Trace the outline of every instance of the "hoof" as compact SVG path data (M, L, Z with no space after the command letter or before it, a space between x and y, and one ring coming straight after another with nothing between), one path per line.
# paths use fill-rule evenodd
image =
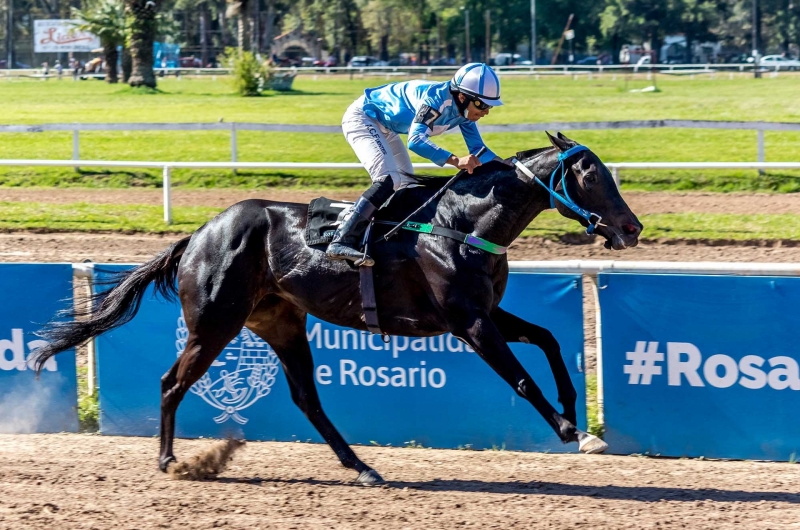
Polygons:
M357 484L368 486L383 484L385 482L382 478L376 471L372 469L368 469L360 473L356 481Z
M170 464L174 462L177 462L177 460L174 456L170 456L165 458L161 458L159 461L159 468L162 472L166 473L168 470Z
M586 454L596 454L601 453L608 449L608 444L599 438L588 433L579 433L579 450Z

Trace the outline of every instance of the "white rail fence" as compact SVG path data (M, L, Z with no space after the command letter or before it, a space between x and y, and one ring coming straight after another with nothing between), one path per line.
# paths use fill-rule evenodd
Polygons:
M162 175L164 222L168 224L172 223L171 200L171 175L173 169L295 169L328 170L363 169L360 163L268 162L180 162L158 161L86 161L80 160L80 167L162 169ZM628 162L626 163L606 163L614 176L615 181L619 186L619 170L624 169L755 169L761 170L774 169L800 169L800 162L762 162L746 163L724 162ZM75 160L20 160L0 160L0 166L45 167L75 167ZM440 169L434 163L418 163L413 165L415 169Z
M492 66L500 75L558 75L619 73L623 74L640 73L648 73L682 75L747 72L753 72L754 63L704 63L702 64L661 64L557 65L532 65ZM462 66L458 65L428 66L395 65L391 66L345 66L329 67L317 66L276 68L275 72L304 74L347 75L361 74L372 75L417 75L450 76ZM156 73L168 76L221 76L230 74L230 69L224 68L155 68ZM0 69L0 77L10 78L29 77L42 79L57 78L52 69L46 76L41 69L28 68L26 69ZM777 73L795 69L795 67L782 67L778 64L763 64L759 65L761 71ZM72 78L72 72L65 69L62 78ZM84 78L95 74L81 74Z
M25 133L72 132L72 160L80 160L80 132L91 131L185 131L189 132L220 131L229 133L230 139L231 163L238 163L238 131L278 132L283 133L315 133L341 134L341 127L335 125L278 124L230 122L214 122L212 123L69 123L14 125L0 125L0 133ZM800 131L800 123L785 122L685 120L630 120L625 121L553 122L512 124L486 125L479 126L482 133L511 133L578 130L652 129L661 128L745 130L756 131L757 163L765 163L764 131ZM649 166L645 169L659 169L659 166ZM630 166L630 168L646 168L642 166Z

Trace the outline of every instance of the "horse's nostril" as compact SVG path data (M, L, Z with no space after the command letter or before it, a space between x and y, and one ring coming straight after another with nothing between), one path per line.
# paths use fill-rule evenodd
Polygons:
M626 236L627 235L638 233L638 227L631 223L627 223L629 224L625 224L621 227Z

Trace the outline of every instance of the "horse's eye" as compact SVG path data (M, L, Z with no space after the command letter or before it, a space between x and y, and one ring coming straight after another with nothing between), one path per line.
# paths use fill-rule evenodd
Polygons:
M584 176L583 181L585 185L590 186L591 186L597 183L597 177L596 173L589 173L585 175Z

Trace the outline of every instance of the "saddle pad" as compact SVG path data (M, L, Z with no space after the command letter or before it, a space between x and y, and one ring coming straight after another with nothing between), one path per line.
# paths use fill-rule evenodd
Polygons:
M338 225L338 217L343 210L353 205L354 203L346 201L335 200L324 197L320 197L311 201L308 208L307 221L305 233L306 245L311 246L330 243Z

